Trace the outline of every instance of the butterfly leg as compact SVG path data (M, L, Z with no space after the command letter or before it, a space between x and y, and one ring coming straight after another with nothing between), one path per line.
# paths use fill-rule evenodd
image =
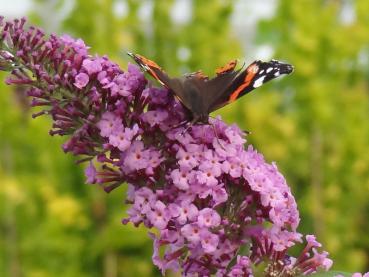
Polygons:
M181 133L181 135L185 134L188 130L192 128L192 126L193 126L197 123L199 122L200 118L201 117L196 116L196 118L195 116L191 122L189 122L189 124ZM186 123L188 123L187 121Z
M225 150L225 148L223 144L223 142L222 144L218 136L217 131L214 124L210 123L208 124L211 126L212 126L214 133L218 143L223 150Z
M192 128L193 124L190 123L181 133L181 136L183 136L188 130Z
M175 125L171 128L172 130L178 128L185 126L188 122L187 120L185 121L183 121Z

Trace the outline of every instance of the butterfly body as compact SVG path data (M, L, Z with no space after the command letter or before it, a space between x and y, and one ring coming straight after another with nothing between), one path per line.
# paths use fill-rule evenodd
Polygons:
M183 81L182 85L184 94L186 95L187 100L191 99L191 101L188 101L192 117L192 120L199 121L203 122L206 121L209 113L207 110L207 104L203 96L201 88L203 87L203 80L199 79L195 76L186 76Z
M163 85L172 91L179 100L187 109L190 115L190 120L192 124L199 123L207 123L210 113L236 100L264 83L281 75L290 73L294 70L291 65L274 60L269 62L255 61L245 68L235 70L237 62L235 60L231 61L224 66L216 69L216 77L210 78L199 71L186 74L180 77L171 78L154 62L138 54L128 53L135 61L139 65Z

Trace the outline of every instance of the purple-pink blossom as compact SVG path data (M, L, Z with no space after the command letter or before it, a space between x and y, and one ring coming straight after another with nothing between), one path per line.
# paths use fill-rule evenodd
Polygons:
M279 276L283 270L305 274L329 269L332 264L327 252L317 252L320 245L313 236L306 236L307 243L300 256L294 258L286 254L290 247L302 242L302 235L296 231L300 220L296 202L286 181L275 164L266 162L261 154L250 145L245 148L246 134L235 125L229 126L219 118L209 119L208 125L195 125L185 131L186 126L175 127L182 122L190 119L187 110L166 88L147 87L147 80L137 66L130 64L125 71L106 57L91 56L83 41L69 36L58 37L54 35L46 38L40 29L24 29L23 24L8 22L1 28L0 35L0 47L0 69L11 71L6 83L29 85L28 96L32 97L32 106L38 106L44 109L33 116L50 115L54 121L50 134L69 135L68 140L63 146L63 150L71 153L90 163L85 172L88 182L97 184L109 192L121 185L128 184L126 202L129 206L124 224L144 225L147 229L156 228L158 232L149 234L153 241L153 263L164 273L169 269L181 272L183 276L253 276L252 267L266 261L266 272L270 271L268 276ZM277 269L267 266L277 262L282 266ZM28 75L20 66L26 68L32 75Z
M91 76L92 75L96 73L97 73L101 72L102 68L102 63L101 59L97 58L98 59L87 59L83 60L82 65L82 67L86 70L87 74Z
M81 89L85 87L88 84L89 80L89 76L85 73L82 72L77 75L76 75L74 84L77 88Z
M209 227L207 228L213 227L217 227L221 223L221 219L218 213L214 210L210 208L205 208L201 210L200 209L197 220L200 227Z
M162 201L158 200L158 202L157 200L153 206L152 204L151 210L148 211L147 216L150 221L153 225L154 226L159 229L166 229L168 223L171 217L170 214L169 210L166 206Z

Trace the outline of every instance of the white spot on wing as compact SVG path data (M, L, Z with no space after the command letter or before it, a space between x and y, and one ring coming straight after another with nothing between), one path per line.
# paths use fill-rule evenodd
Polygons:
M260 77L257 79L255 81L253 85L254 88L260 87L263 83L264 80L266 76L265 75L261 77Z
M264 72L264 70L261 70L259 73L259 74L263 74Z
M273 69L274 68L270 67L266 70L266 73L268 73L272 71Z
M275 74L274 72L274 76L277 77L281 74L280 73L278 70Z

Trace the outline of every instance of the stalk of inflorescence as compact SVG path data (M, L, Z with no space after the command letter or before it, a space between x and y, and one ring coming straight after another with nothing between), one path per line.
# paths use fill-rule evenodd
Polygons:
M321 247L313 235L305 236L305 247L298 257L288 256L288 250L294 245L303 243L302 235L296 231L300 220L295 200L287 183L275 164L270 164L250 145L246 146L245 134L235 125L227 125L220 118L210 119L210 125L197 125L184 132L184 127L174 128L189 117L186 110L167 89L150 86L139 68L130 63L125 71L105 56L93 56L88 53L88 48L81 39L74 39L67 35L46 37L40 28L25 27L25 19L6 22L0 18L0 70L10 72L6 84L26 86L32 107L38 107L33 117L49 115L53 121L50 135L68 136L62 150L79 157L79 162L89 162L85 172L87 183L100 185L107 193L122 185L129 186L125 201L129 205L128 216L122 220L123 224L143 225L150 230L149 234L153 241L153 262L164 274L168 270L180 271L183 276L253 276L259 272L266 276L291 276L307 275L322 270L328 270L332 264L327 252L316 250Z

